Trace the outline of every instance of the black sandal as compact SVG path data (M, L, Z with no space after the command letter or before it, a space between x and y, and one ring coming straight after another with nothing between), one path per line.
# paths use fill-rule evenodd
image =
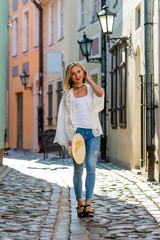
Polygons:
M84 218L85 216L84 210L85 210L85 206L83 205L79 205L81 206L76 207L77 211L77 216L80 218ZM82 212L78 212L79 207L80 208L83 207L84 209Z
M84 208L85 212L85 216L88 217L93 218L95 214L94 215L94 211L86 211L86 207L91 207L91 205L85 205Z

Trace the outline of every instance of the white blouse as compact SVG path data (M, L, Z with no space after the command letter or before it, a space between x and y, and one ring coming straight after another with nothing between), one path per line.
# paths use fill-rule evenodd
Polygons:
M92 127L91 118L91 114L87 101L87 94L86 96L80 97L78 98L74 97L75 107L75 113L76 123L76 127L79 128L91 129Z
M54 141L54 142L58 142L60 145L64 145L66 147L70 146L69 145L69 141L72 141L74 135L75 135L77 127L76 124L75 108L75 104L73 92L73 88L71 88L71 89L65 92L64 93L59 107L58 116L58 120L57 124L56 135ZM102 97L98 97L95 93L90 85L85 83L87 87L87 102L90 110L91 116L91 121L92 127L91 125L92 132L95 137L99 136L103 134L101 125L99 119L98 113L103 110L104 106L104 92Z

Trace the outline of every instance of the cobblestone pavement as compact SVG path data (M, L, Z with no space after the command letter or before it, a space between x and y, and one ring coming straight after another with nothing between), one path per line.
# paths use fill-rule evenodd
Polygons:
M72 159L68 158L64 159L60 159L52 154L49 154L49 159L44 160L42 154L29 151L23 152L10 150L8 156L4 158L4 165L0 167L0 240L16 239L17 240L29 239L52 240L88 240L111 239L123 240L140 239L160 239L160 184L153 182L149 182L144 178L129 171L108 163L97 163L96 184L92 206L95 210L95 218L78 219L76 211L76 204L72 181L73 170Z

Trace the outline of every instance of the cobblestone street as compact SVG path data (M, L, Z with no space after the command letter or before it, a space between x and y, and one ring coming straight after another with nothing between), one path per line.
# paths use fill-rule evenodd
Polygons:
M0 239L5 240L12 239L23 240L21 239L62 240L84 240L115 239L119 240L144 239L160 239L160 184L153 182L148 182L140 175L136 175L130 171L118 167L109 163L97 163L96 185L92 205L95 211L95 217L92 219L87 218L79 219L76 212L76 204L72 181L73 170L72 159L68 158L64 159L60 159L49 153L49 159L44 160L43 155L32 152L8 151L8 156L4 158L4 165L0 167Z

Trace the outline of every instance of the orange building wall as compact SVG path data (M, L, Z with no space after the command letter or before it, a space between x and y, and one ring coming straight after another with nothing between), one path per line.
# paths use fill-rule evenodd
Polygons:
M18 10L12 12L12 1L10 0L9 3L9 16L13 17L14 15L18 14L18 20L19 24L18 28L19 33L18 50L18 56L12 58L12 28L9 29L9 117L8 115L9 124L8 129L9 127L9 148L17 148L17 94L22 92L23 96L23 149L33 149L38 147L34 145L34 138L39 138L34 133L34 105L33 107L35 91L34 86L34 80L36 76L39 71L39 48L33 48L33 10L34 4L29 0L27 4L23 5L23 1L18 1ZM29 50L26 54L22 53L22 12L24 8L29 8ZM33 90L24 90L19 75L22 74L23 69L22 68L22 64L28 62L29 64L29 73L30 77L28 86L33 86ZM18 76L12 78L12 67L18 66Z

